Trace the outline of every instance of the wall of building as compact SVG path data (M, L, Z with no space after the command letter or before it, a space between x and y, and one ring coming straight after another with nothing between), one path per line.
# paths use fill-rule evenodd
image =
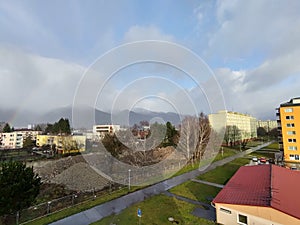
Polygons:
M300 164L300 106L296 105L298 106L290 106L280 107L280 118L279 125L281 128L281 139L283 147L284 153L284 160L288 162L299 162Z
M226 126L236 126L241 132L241 138L243 139L247 139L256 138L257 136L257 119L249 115L240 113L223 110L215 114L210 114L208 117L212 128L218 131L221 129L225 129Z
M65 136L51 135L38 135L37 138L36 145L40 147L44 145L55 145L58 152L58 153L63 154L79 152L82 152L86 150L86 136L80 135Z
M300 224L300 220L270 207L251 206L241 205L222 204L218 203L216 206L216 210L217 222L220 224L242 224L238 222L238 214L242 215L247 216L247 225L268 225L273 224L271 225L294 224Z

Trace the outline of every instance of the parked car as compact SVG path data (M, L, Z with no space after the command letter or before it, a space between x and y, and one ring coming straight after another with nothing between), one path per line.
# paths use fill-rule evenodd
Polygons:
M257 162L258 160L258 158L257 157L253 157L252 160L253 162Z
M266 163L267 159L266 161L266 158L262 157L258 160L262 163Z

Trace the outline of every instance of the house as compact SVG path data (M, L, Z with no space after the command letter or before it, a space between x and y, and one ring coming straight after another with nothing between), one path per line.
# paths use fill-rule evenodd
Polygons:
M300 188L300 172L291 170L275 165L244 166L239 169L214 199L212 203L215 206L216 210L217 223L229 225L229 224L256 225L276 225L283 224L292 225L300 224L300 202L298 199L298 195Z

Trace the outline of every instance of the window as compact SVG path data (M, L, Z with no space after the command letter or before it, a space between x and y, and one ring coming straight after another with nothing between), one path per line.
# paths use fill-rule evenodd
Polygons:
M231 211L227 209L221 208L220 207L220 211L223 212L230 214L231 214Z
M296 131L287 131L287 134L290 135L295 135L296 133Z
M295 160L295 155L291 154L289 155L290 159L291 160Z
M287 127L294 127L295 126L294 123L289 123L288 122Z
M288 146L288 150L297 150L297 146Z
M238 223L240 224L247 225L248 224L247 221L247 216L239 214L238 215Z
M299 160L299 155L295 155L295 160Z
M288 139L288 142L291 143L295 143L296 141L296 139Z
M283 111L288 112L293 112L293 109L291 108L287 108Z
M289 120L294 120L294 116L286 116L286 119Z

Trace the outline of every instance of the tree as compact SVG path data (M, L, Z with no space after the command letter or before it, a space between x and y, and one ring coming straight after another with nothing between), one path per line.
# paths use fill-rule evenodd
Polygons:
M201 159L201 158L210 139L211 129L208 118L204 113L200 113L198 117L196 116L189 116L185 117L181 124L180 135L180 142L177 149L182 152L185 157L188 161L192 160L192 161Z
M24 163L17 161L11 161L2 164L2 168L0 172L0 215L15 213L21 210L30 206L34 201L36 197L39 193L41 183L41 179L33 172L33 168L27 167Z
M177 137L178 133L173 125L169 122L167 122L166 125L166 132L165 137L163 143L162 142L163 147L171 146L175 146L177 145L176 141L177 143Z
M199 136L198 120L197 117L193 116L186 116L183 120L181 124L180 131L180 141L178 144L178 149L188 162L191 160L193 155L196 150L197 145Z
M257 129L257 133L258 137L265 137L267 134L267 132L265 128L263 127L258 127Z
M202 156L209 141L211 133L211 129L208 117L202 112L201 112L198 119L199 130L199 134L198 143L194 157L196 159L201 159Z
M69 121L70 120L61 118L58 122L56 122L53 124L47 124L47 127L45 129L45 133L56 134L62 134L66 135L71 134L71 130Z
M35 146L35 142L30 135L26 137L25 138L23 142L23 148L31 148Z
M3 133L8 133L13 131L13 130L8 123L6 123L3 129Z

